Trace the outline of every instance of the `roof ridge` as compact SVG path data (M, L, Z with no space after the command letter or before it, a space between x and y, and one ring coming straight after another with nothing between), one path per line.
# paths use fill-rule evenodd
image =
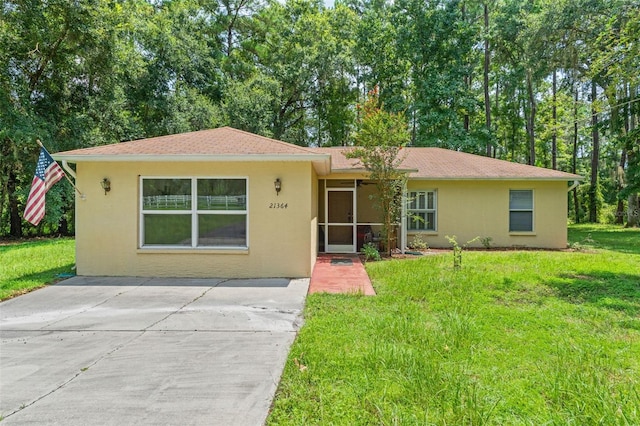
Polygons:
M208 129L214 131L220 129L228 129L237 132L242 133L248 136L268 140L266 141L274 142L278 144L287 146L288 147L292 147L303 151L306 153L314 153L310 147L305 147L301 146L291 143L272 138L261 135L256 134L229 126L224 126L214 129Z

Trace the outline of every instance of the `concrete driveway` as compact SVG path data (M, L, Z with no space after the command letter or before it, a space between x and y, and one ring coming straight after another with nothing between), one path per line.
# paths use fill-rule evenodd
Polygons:
M253 280L75 277L0 304L0 413L3 425L30 423L76 425L99 424L166 424L261 425L265 420L291 345L301 324L301 313L310 280L265 279Z

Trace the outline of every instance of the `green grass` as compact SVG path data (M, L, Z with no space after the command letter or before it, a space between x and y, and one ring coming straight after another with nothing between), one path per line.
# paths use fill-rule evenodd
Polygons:
M0 245L0 300L7 299L56 281L58 274L71 273L75 260L75 244L73 239L61 238L24 242L8 243Z
M640 254L640 228L628 229L613 225L579 224L581 225L571 225L569 228L569 239L570 243L582 246L597 248L625 253Z
M367 269L379 296L375 297L318 294L308 296L304 324L293 346L267 423L291 425L326 424L472 425L609 424L613 425L640 424L640 231L594 225L570 227L570 240L578 250L569 252L539 251L465 251L461 270L454 270L451 253L412 260L397 260L367 263Z

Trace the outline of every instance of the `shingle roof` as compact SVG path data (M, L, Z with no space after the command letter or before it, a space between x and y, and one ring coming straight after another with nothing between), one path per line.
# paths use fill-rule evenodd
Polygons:
M362 171L363 167L354 159L347 159L343 153L350 148L341 147L323 148L306 148L246 132L228 127L157 137L69 151L53 154L54 159L73 162L94 161L240 161L248 160L259 161L311 161L320 175L338 171ZM455 151L438 148L425 148L411 147L401 150L403 157L402 168L409 171L410 177L416 179L449 180L482 179L486 180L499 179L516 180L572 180L583 179L578 175Z
M402 150L400 155L405 156L400 168L410 171L410 177L416 179L449 180L482 179L486 180L513 179L554 180L578 180L583 178L579 175L538 167L440 148L426 147L409 147ZM331 154L333 171L342 170L354 171L363 169L356 159L347 159L343 153L349 148L315 148L316 152Z
M155 155L161 156L202 155L258 155L275 154L302 155L317 154L306 148L228 127L212 129L150 138L58 153L56 157L87 156L125 156L132 155L136 156Z

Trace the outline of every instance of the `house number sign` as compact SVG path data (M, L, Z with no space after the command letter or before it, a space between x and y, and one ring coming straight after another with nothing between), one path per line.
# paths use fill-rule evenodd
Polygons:
M288 207L288 203L274 202L275 203L270 203L269 206L270 209L285 209Z

